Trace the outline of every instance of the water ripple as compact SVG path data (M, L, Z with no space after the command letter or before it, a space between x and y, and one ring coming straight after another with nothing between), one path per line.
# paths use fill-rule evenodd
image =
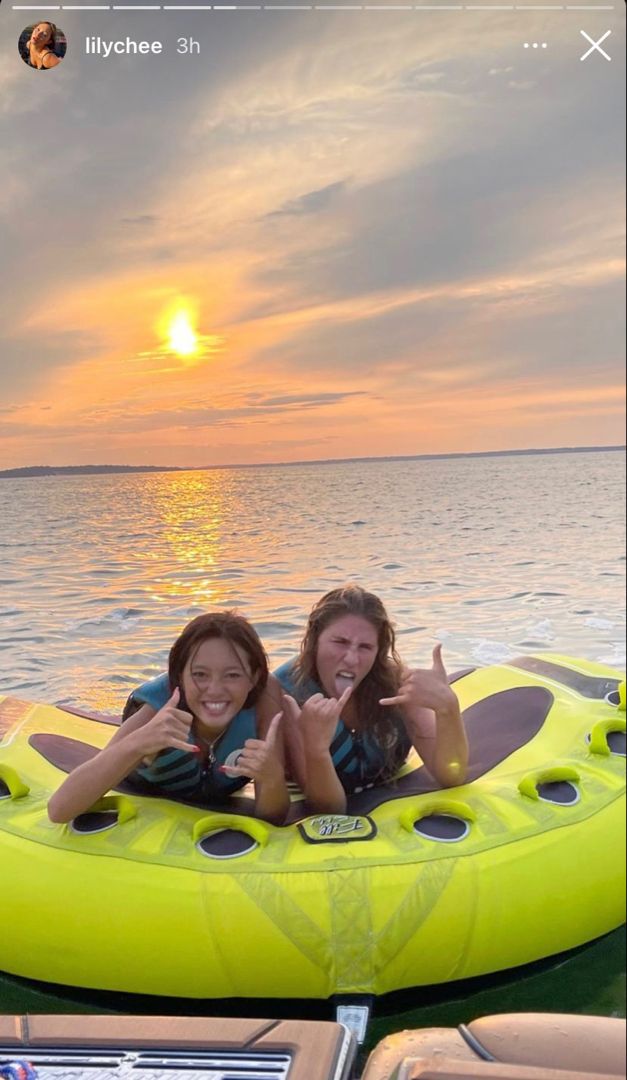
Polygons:
M504 661L525 650L551 649L619 665L624 661L624 466L621 454L601 453L484 459L360 462L284 468L2 481L0 612L0 692L118 711L134 684L164 669L171 642L188 620L208 609L238 608L258 627L275 664L295 653L313 600L329 589L355 580L381 595L395 621L401 652L409 664L427 663L435 640L442 639L450 668ZM73 505L72 519L60 514L59 506ZM128 528L128 506L134 507L132 526Z

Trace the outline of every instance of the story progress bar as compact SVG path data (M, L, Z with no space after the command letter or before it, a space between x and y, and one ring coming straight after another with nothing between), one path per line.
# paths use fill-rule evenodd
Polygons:
M321 11L338 12L361 11L393 12L422 11L500 11L587 11L614 11L615 4L552 4L548 5L530 4L503 5L499 4L428 4L405 5L391 4L263 4L257 5L241 4L122 4L61 4L57 5L35 4L13 4L11 10L23 12L36 11L127 11L131 12L150 11L211 11L215 12L258 11L283 12Z

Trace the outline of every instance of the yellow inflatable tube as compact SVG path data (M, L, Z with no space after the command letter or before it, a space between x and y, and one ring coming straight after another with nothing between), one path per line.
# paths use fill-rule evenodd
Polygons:
M352 797L347 815L302 817L295 802L292 824L277 828L248 816L248 800L236 800L236 814L139 795L124 785L67 827L49 823L45 805L67 771L109 740L112 723L75 716L56 708L0 697L0 926L0 969L12 974L81 987L187 997L328 997L334 994L380 993L465 978L516 966L577 946L619 926L625 914L625 714L619 674L604 666L545 654L463 674L454 682L465 716L471 748L470 783L440 792L414 757L392 784Z

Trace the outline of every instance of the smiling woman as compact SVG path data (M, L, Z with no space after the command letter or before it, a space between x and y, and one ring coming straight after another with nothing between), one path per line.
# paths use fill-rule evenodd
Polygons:
M266 653L253 627L235 612L218 612L196 617L179 636L170 650L168 673L141 688L133 697L133 708L105 748L73 770L49 801L48 812L52 822L68 822L87 810L110 788L127 778L147 794L162 798L182 798L207 804L212 800L224 801L237 790L254 781L257 816L281 824L290 805L284 775L282 744L276 705L280 700L278 686L271 690Z

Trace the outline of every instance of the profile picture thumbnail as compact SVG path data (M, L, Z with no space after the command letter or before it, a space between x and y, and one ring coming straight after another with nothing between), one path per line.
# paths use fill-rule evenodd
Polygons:
M67 40L65 34L52 22L45 20L28 26L20 34L18 45L20 56L26 65L37 70L47 70L59 65L65 56L67 49Z

